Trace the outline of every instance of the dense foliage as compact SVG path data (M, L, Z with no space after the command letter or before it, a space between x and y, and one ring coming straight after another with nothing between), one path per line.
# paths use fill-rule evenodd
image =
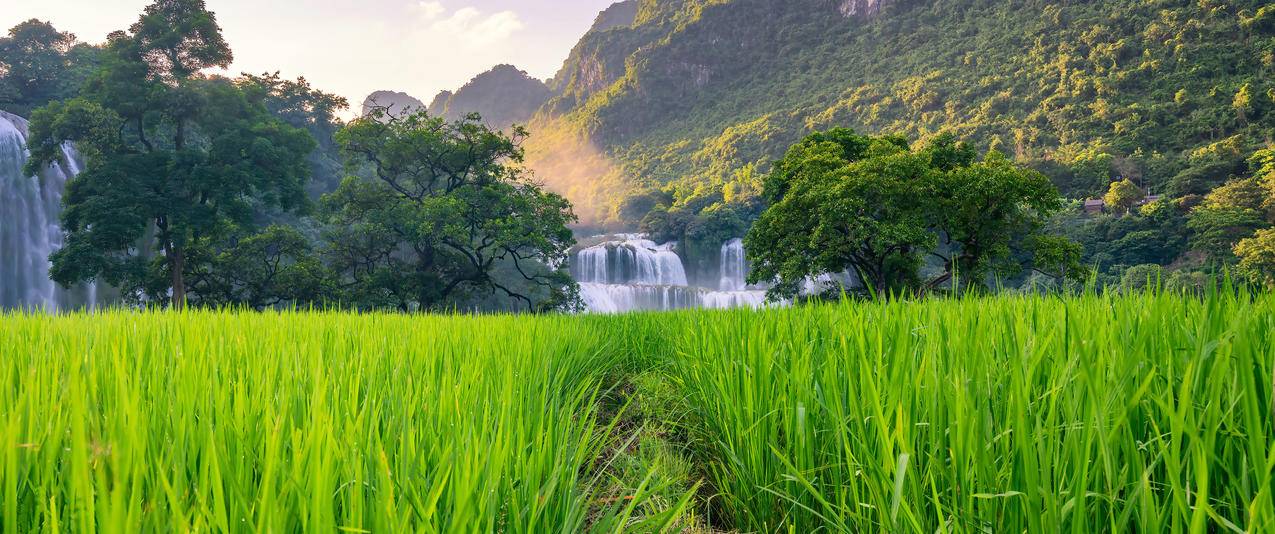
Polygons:
M721 242L744 235L773 201L762 191L775 163L807 134L834 126L919 140L921 145L952 137L975 148L1009 154L1014 166L1037 169L1070 199L1043 230L1071 237L1081 248L1055 238L1016 240L997 268L1036 257L1055 260L1035 268L1053 279L1095 266L1099 281L1110 286L1155 270L1176 283L1193 284L1204 270L1226 268L1254 281L1264 281L1263 232L1272 225L1270 144L1275 121L1275 8L1255 2L1156 0L1089 3L891 0L712 0L628 0L606 10L547 86L508 66L496 67L459 92L436 98L432 115L458 120L462 111L494 111L498 127L523 118L546 97L527 146L527 163L548 186L573 200L586 228L640 229L660 241L677 241L692 280L712 279ZM346 174L335 136L346 101L269 72L228 82L200 74L202 67L226 64L230 53L211 16L196 1L157 1L129 32L117 32L104 49L81 44L46 23L28 20L0 39L0 106L19 112L53 102L43 121L64 113L58 134L68 139L110 138L113 121L124 122L120 146L168 152L205 149L214 132L197 118L215 115L202 91L242 94L241 127L272 117L309 133L319 146L305 155L312 181L301 181L310 201L336 190ZM198 231L160 233L153 246L138 246L137 223L103 232L95 248L114 247L109 261L65 261L65 280L100 277L124 286L126 293L164 300L176 276L197 275L206 282L212 263L179 269L136 260L166 249L165 260L241 258L243 263L274 258L286 265L326 250L324 220L306 218L307 202L294 194L300 169L284 163L238 194L225 189L227 212L204 218ZM342 286L331 277L284 294L337 294ZM120 195L118 212L145 212L137 195ZM223 302L227 293L196 294L197 302ZM516 266L500 263L495 270L523 279ZM1079 206L1083 198L1104 200L1098 211ZM280 295L260 295L240 302L277 302ZM182 202L162 202L162 209L185 212ZM51 137L35 155L55 155ZM201 191L199 203L222 210ZM258 229L274 224L277 230L257 237ZM962 271L929 265L923 271ZM270 141L280 150L291 141Z
M258 204L291 211L305 204L304 186L310 174L305 159L314 148L314 141L305 131L286 125L267 112L261 91L246 91L228 80L201 75L205 69L228 66L233 58L212 13L205 10L202 0L161 0L149 6L130 30L113 33L102 55L102 62L76 98L50 103L32 115L30 175L47 162L63 157L62 143L74 141L87 158L87 168L68 185L62 223L67 236L65 246L52 255L51 278L63 285L100 280L119 288L133 298L184 306L187 300L187 271L200 268L187 262L188 253L253 224L253 207ZM152 244L161 254L150 254Z
M1039 172L1017 168L996 151L977 162L975 150L944 135L916 151L910 150L906 140L898 137L866 137L843 128L812 134L789 150L765 179L764 197L770 205L748 232L745 243L753 264L749 283L775 282L770 292L773 298L795 298L809 279L850 271L864 288L880 296L917 291L924 293L948 284L954 291L966 287L984 287L990 275L1016 275L1021 268L1012 261L1011 245L1034 242L1044 221L1061 204L1056 188ZM939 260L938 272L925 280L920 270L931 257ZM1084 276L1076 258L1071 258L1071 273L1076 277Z
M568 225L575 220L566 199L543 190L525 175L519 143L525 132L516 128L512 136L488 128L477 115L452 122L420 112L400 118L380 109L353 122L336 137L353 170L366 169L370 179L351 177L323 200L328 216L326 256L337 277L341 302L369 308L428 309L457 304L457 294L499 292L530 310L558 308L574 299L574 284L565 270L567 252L575 243Z
M59 31L50 23L32 19L10 28L7 36L0 36L0 110L27 117L31 111L52 101L73 96L95 67L99 57L100 49L78 42L73 34Z
M1084 214L1077 205L1067 210L1052 223L1050 230L1069 236L1083 244L1085 263L1098 268L1099 282L1105 285L1120 285L1131 271L1145 272L1154 267L1173 285L1191 286L1196 284L1202 271L1227 270L1240 277L1261 284L1268 284L1272 281L1263 274L1260 241L1264 231L1275 224L1275 189L1271 185L1275 180L1268 162L1275 157L1275 152L1269 149L1256 152L1246 165L1253 170L1239 174L1203 196L1140 198L1127 212L1119 209L1096 215ZM1241 249L1240 244L1250 238L1257 238Z
M1017 296L809 306L778 310L569 317L430 317L374 314L189 312L0 317L0 443L0 529L21 531L726 532L1268 532L1275 524L1271 388L1275 304L1270 295L1220 292L1192 295L1154 292L1129 295Z
M316 141L317 147L308 157L311 169L311 179L308 189L311 199L335 190L344 177L343 166L335 138L336 134L344 125L337 115L350 107L347 99L315 89L304 77L296 80L283 79L277 72L258 75L244 75L235 82L247 90L262 93L262 99L268 110L279 119L296 128L305 129Z

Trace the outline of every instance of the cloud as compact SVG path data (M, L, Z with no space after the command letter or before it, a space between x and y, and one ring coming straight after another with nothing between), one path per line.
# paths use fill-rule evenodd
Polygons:
M440 0L424 0L417 3L417 10L428 31L439 37L456 38L471 46L482 47L503 41L516 32L524 28L524 24L516 12L508 10L487 14L472 6L463 7L450 12Z
M427 20L435 19L444 13L446 10L440 1L422 1L417 5L422 17Z

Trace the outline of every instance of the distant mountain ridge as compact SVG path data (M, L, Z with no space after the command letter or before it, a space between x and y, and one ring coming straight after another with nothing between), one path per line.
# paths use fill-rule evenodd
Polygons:
M544 82L531 77L525 72L511 65L498 65L474 78L456 91L441 91L427 106L419 100L406 94L389 91L379 91L369 96L363 107L364 115L371 109L370 105L374 100L383 106L389 104L400 110L427 110L430 115L455 120L472 113L480 113L485 122L493 128L503 129L516 124L524 124L552 97L552 92Z
M517 123L525 124L532 116L552 95L550 88L542 81L531 77L525 72L511 65L503 64L482 73L454 92L444 91L436 96L429 108L431 114L454 120L475 112L480 113L485 121L493 127L502 129Z

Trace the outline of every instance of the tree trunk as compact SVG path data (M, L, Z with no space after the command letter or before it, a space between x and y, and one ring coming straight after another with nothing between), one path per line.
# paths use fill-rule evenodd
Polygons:
M169 245L169 253L170 279L172 294L172 309L177 310L183 310L186 305L186 288L184 278L184 252L180 246L173 245Z
M940 276L932 280L923 286L919 296L924 297L935 291L943 284L953 280L952 272L949 270ZM953 294L957 293L958 290L953 283Z

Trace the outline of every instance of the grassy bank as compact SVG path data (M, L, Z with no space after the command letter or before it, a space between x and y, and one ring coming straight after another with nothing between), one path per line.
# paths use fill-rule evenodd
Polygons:
M970 532L1055 531L1261 531L1274 527L1271 384L1275 346L1275 299L1265 296L1148 294L1135 296L1023 297L815 306L784 310L674 313L609 317L412 317L375 315L191 313L183 315L120 313L58 317L11 315L0 320L0 524L6 532L101 530L548 532L677 530Z

